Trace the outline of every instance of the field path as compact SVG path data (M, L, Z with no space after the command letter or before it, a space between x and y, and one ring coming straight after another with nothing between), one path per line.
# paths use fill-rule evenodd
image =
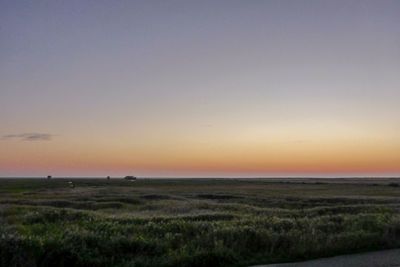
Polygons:
M317 267L382 267L400 267L400 249L390 249L392 250L387 250L371 252L338 256L307 261L294 263L273 264L263 265L252 266L254 267L310 267L308 266Z

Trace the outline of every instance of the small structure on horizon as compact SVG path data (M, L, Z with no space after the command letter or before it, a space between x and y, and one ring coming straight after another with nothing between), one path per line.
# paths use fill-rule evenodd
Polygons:
M134 176L125 176L124 179L130 181L135 181L137 178Z
M107 176L107 180L110 180L110 176Z
M48 174L47 179L51 179L52 177L53 176L49 175Z

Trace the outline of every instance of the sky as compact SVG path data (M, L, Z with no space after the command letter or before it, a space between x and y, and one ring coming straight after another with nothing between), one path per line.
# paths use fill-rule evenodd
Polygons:
M24 1L2 0L0 4L0 177L15 176L119 176L132 175L148 177L355 177L400 176L400 1L376 0L330 0L179 1L170 0L150 1Z

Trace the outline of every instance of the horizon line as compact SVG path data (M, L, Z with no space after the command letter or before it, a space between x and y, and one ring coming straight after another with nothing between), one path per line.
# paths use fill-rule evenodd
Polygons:
M136 178L141 179L393 179L400 178L400 176L342 176L344 177L336 176L314 176L316 177L308 176L293 176L273 177L253 176L255 177L250 176L236 177L232 176L232 177L227 176L223 177L209 177L193 176L195 177L185 176L135 176ZM52 176L51 179L67 179L72 178L77 179L81 178L82 179L103 179L108 177L106 176ZM40 179L47 178L47 176L0 176L0 179L18 179L25 178L36 179ZM117 179L122 179L126 176L109 176L110 178Z

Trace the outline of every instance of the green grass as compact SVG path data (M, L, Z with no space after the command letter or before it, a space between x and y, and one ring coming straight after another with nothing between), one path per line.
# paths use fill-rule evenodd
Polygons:
M67 179L0 179L0 266L242 266L300 260L363 251L400 247L400 187L393 185L399 183L399 179L353 179L349 180L335 179L331 180L315 179L184 179L152 180L146 179L130 182L119 179L74 179L75 188L69 188Z

